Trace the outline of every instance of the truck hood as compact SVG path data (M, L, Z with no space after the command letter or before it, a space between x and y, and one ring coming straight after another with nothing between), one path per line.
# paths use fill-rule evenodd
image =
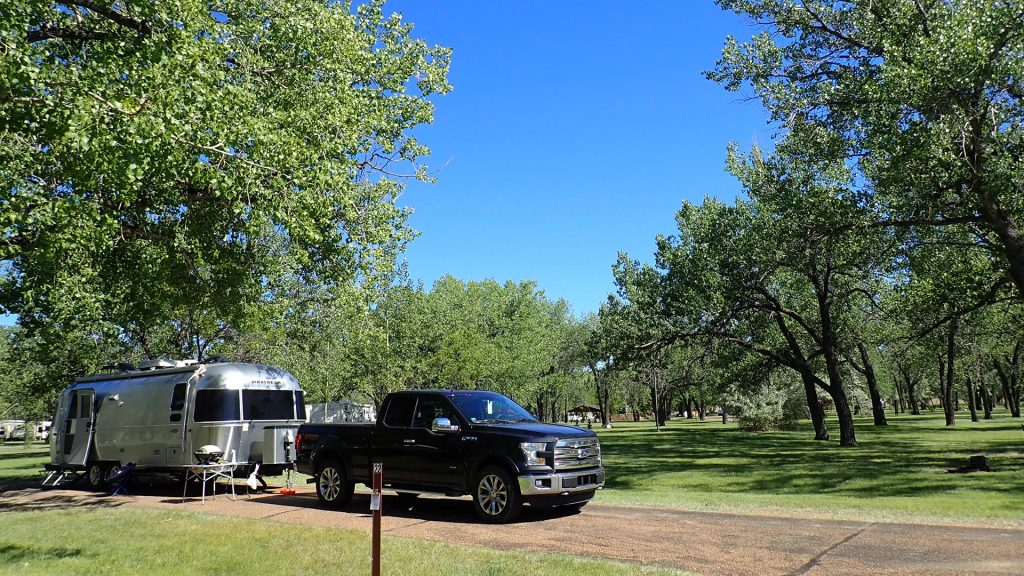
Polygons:
M522 423L515 423L473 424L472 430L519 436L542 441L542 437L548 440L556 438L560 439L593 437L597 435L592 431L572 426L538 422L534 423Z

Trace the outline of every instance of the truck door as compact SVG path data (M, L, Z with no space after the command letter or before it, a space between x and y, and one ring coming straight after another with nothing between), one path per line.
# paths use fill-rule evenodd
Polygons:
M454 409L442 396L420 396L417 404L409 436L415 442L405 445L405 458L417 472L420 481L431 486L462 489L464 469L460 456L461 446L460 432L432 432L431 426L435 418L448 418L454 425L459 423Z
M90 389L73 390L68 411L63 426L63 460L65 464L78 465L84 466L87 461L92 443L94 424L94 390Z
M397 395L392 397L373 431L371 456L374 462L381 462L383 466L384 482L390 484L415 483L418 475L413 476L416 464L408 457L407 446L414 444L415 439L410 436L412 415L416 402L416 395Z

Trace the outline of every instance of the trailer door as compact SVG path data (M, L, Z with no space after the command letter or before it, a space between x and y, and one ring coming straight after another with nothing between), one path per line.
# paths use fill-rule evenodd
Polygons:
M92 442L94 423L94 391L91 389L73 390L71 402L64 425L64 439L63 443L64 463L71 465L86 465Z

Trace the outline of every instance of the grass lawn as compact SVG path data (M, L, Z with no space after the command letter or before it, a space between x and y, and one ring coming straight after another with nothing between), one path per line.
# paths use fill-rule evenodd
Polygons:
M856 426L859 448L840 448L837 440L815 443L809 422L794 432L746 433L713 417L704 422L674 418L659 434L651 423L616 423L613 429L600 431L607 477L606 487L596 500L604 504L638 505L739 512L757 512L884 521L957 521L1000 520L1015 524L1024 524L1024 435L1020 420L999 412L994 420L972 423L964 412L958 414L956 429L946 429L940 412L919 416L889 417L888 427L874 427L870 419L857 419ZM948 469L967 465L969 455L986 454L992 473L948 474ZM829 422L830 433L838 438L838 422Z
M193 512L173 512L123 508L113 509L88 509L0 513L0 575L25 576L63 574L110 576L114 574L370 574L370 536L362 531L296 526L253 520L221 517ZM385 538L382 543L382 573L390 576L425 574L443 576L561 576L567 574L585 574L589 576L643 575L654 576L682 575L679 571L558 555L499 551L411 539Z
M40 443L26 444L22 442L10 442L0 446L0 483L9 480L39 477L40 481L42 480L41 472L44 465L50 461L48 445Z

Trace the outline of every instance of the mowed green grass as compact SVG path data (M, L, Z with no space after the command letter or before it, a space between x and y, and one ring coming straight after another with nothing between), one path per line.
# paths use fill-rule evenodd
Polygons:
M64 574L108 576L115 574L177 575L182 574L370 574L370 538L367 532L281 524L255 520L211 516L199 513L121 508L89 508L44 511L0 512L0 575L22 576ZM382 574L397 576L424 574L446 576L557 576L573 573L600 576L636 575L657 576L682 575L679 571L559 555L499 551L426 541L385 537L382 542Z
M41 472L44 465L50 461L48 445L40 443L26 444L22 442L11 442L0 446L0 483L6 480L22 479L38 477L42 480Z
M795 431L748 434L714 417L704 422L674 418L659 434L652 422L615 424L613 429L600 431L607 477L605 489L596 499L603 504L638 505L738 512L757 512L890 521L974 520L997 519L1015 523L1024 522L1024 434L1020 421L1000 412L994 420L971 423L965 412L959 414L956 428L946 429L941 411L925 415L890 417L887 427L874 427L870 419L857 419L858 448L843 448L838 445L838 423L830 421L831 442L815 442L808 422ZM965 466L971 455L987 455L992 473L948 474L947 469Z

